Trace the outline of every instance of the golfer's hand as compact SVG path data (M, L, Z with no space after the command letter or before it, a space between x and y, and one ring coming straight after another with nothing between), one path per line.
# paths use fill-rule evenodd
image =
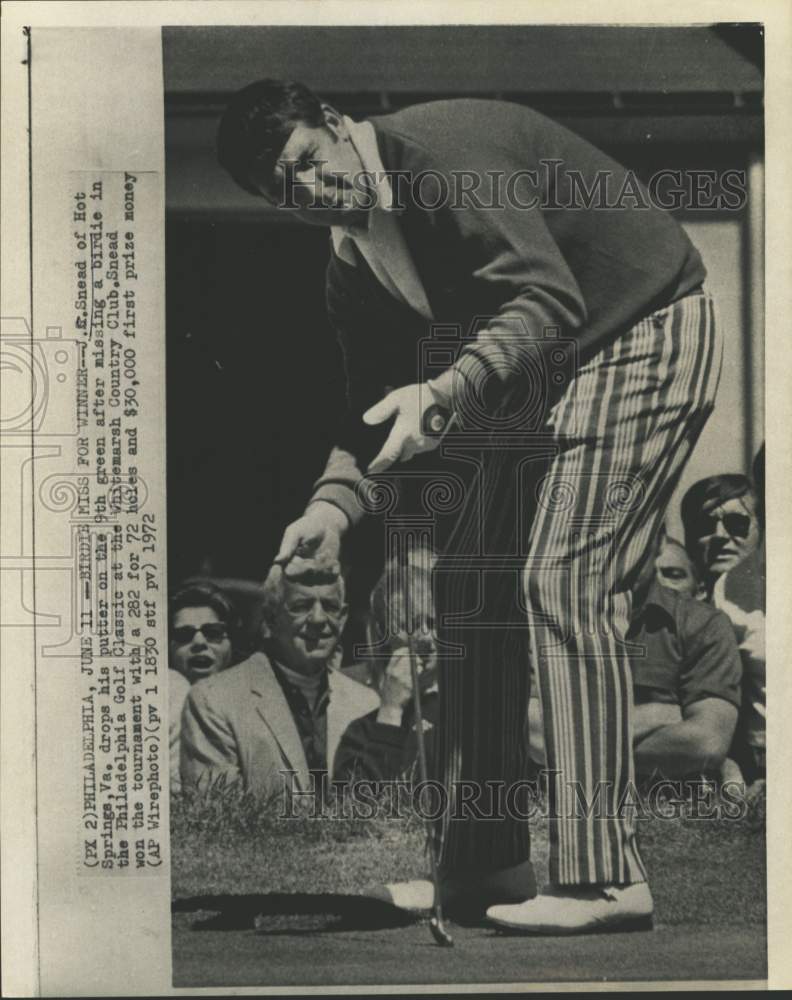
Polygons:
M342 536L348 526L346 515L331 503L318 501L311 504L303 515L287 527L284 533L279 551L273 562L283 565L285 576L299 576L307 562L333 570L338 564Z
M431 391L427 385L412 384L393 391L363 414L365 424L377 425L395 416L395 421L388 437L381 450L368 466L368 473L378 473L384 471L397 462L405 462L417 454L433 450L439 445L438 436L423 435L422 424L423 413L435 402Z

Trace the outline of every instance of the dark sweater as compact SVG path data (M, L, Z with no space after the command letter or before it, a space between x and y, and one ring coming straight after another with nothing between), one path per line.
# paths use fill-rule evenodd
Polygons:
M452 367L466 380L478 380L482 373L496 373L504 390L537 348L545 354L558 344L542 337L549 327L569 343L573 369L647 315L675 301L701 285L706 275L700 256L678 223L663 211L650 205L646 188L637 189L647 208L631 207L636 199L624 197L619 208L599 208L596 194L590 207L565 208L572 198L571 171L579 171L585 190L596 191L597 177L604 177L608 204L616 201L628 174L623 167L571 131L528 108L503 102L455 100L420 105L372 119L383 164L393 176L402 232L430 302L435 322L459 327L466 334L476 318L487 317L476 336L468 340ZM354 267L332 255L327 272L327 309L343 348L347 375L349 414L314 496L340 505L354 523L362 515L352 492L368 462L380 447L388 428L363 426L360 415L391 388L426 380L418 342L430 334L430 324L386 291L359 253ZM507 201L506 179L520 171L536 171L515 186L516 199L525 204L535 195L539 207L521 208ZM477 200L462 193L461 171L486 178ZM500 174L504 207L491 208L490 177ZM425 178L420 189L398 179L399 174ZM450 388L450 368L437 384L447 392ZM425 207L436 198L438 208Z

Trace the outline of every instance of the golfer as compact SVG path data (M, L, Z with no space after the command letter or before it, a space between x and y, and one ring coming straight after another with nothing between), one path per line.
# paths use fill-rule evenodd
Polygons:
M480 502L481 522L465 506L445 546L443 559L475 558L482 535L509 536L519 565L508 628L482 622L463 637L464 658L442 667L438 729L439 773L453 800L456 788L486 787L487 801L465 811L453 808L437 823L442 893L478 899L494 924L531 933L565 933L646 924L654 908L625 796L632 778L630 648L624 640L630 618L630 592L682 470L713 407L721 356L712 300L703 287L705 267L685 233L626 169L568 130L522 105L490 101L447 99L355 123L298 83L262 80L233 96L219 129L219 161L244 190L310 223L330 227L332 251L327 274L327 310L343 347L348 381L348 416L303 516L286 529L277 559L286 563L302 545L336 552L344 534L364 516L358 487L365 476L440 462L442 452L481 441L483 427L503 446L482 474L517 509L513 517L472 489L465 503ZM526 722L532 665L541 701L550 788L550 885L537 894L531 870L527 822L511 807L493 823L487 808L512 801L506 790L526 776ZM461 328L462 336L444 371L423 372L420 345L439 326ZM411 910L432 905L432 883L418 881L381 888L385 897ZM469 612L472 574L450 574L440 613ZM531 465L530 434L543 444L544 466L524 490L520 470ZM443 447L429 426L450 428ZM499 590L482 600L497 613Z

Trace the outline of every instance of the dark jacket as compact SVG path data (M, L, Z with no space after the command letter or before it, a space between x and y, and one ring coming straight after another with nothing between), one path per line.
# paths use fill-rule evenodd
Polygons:
M410 705L406 707L401 725L397 726L377 722L378 709L352 721L343 734L336 753L333 775L334 780L390 781L411 776L416 768L418 753L414 714ZM422 712L424 724L424 736L427 758L431 761L434 741L433 735L438 711L437 694L431 694L422 696Z

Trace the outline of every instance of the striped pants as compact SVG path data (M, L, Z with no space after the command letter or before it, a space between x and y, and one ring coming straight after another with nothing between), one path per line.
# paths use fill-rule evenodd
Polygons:
M448 792L450 805L435 827L441 870L448 872L484 871L515 865L530 858L527 811L517 794L529 775L527 714L533 663L542 709L549 781L550 879L555 884L623 884L646 880L630 808L623 808L633 782L631 731L632 689L628 647L624 641L631 614L631 591L684 466L713 407L722 353L711 296L697 292L647 317L582 366L549 415L533 457L497 448L484 487L472 490L437 567L440 638L465 650L461 657L441 663L441 700L435 743L435 773ZM478 520L474 503L487 513ZM466 557L471 569L459 571Z

